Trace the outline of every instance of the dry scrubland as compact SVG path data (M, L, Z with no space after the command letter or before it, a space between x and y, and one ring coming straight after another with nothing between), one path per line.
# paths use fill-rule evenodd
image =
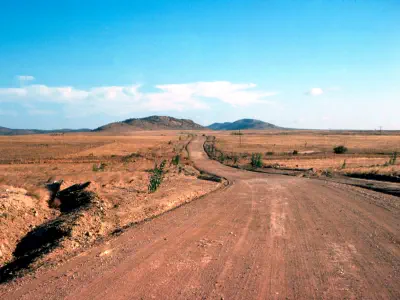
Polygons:
M242 131L242 135L234 135L238 132L209 132L208 134L216 136L215 147L229 156L239 156L239 164L248 164L252 153L261 153L264 165L277 165L290 168L312 168L318 172L329 169L341 173L372 173L394 175L400 175L400 157L395 165L386 165L394 151L400 153L400 132L385 132L381 134L377 132L321 131ZM348 152L344 154L333 154L333 147L343 145L348 148ZM295 150L299 153L293 156ZM342 165L346 161L345 166Z
M13 259L12 253L20 239L41 224L60 218L62 214L56 209L50 208L48 204L49 195L45 187L46 183L64 179L62 189L76 183L92 181L88 189L98 195L94 206L77 213L69 222L68 236L60 241L61 246L48 257L61 257L91 243L97 239L130 224L161 213L204 194L218 187L219 183L197 179L198 171L192 167L185 148L191 137L189 132L167 131L150 131L124 136L108 136L93 134L40 135L0 137L0 266ZM164 181L155 193L148 193L148 186L151 174L149 170L166 159ZM179 162L170 163L178 154L180 158Z
M169 131L139 131L129 135L114 136L95 133L55 135L40 135L0 137L0 264L5 266L0 271L0 282L15 269L7 267L27 255L25 247L18 248L23 238L29 236L33 242L37 236L54 229L59 236L56 241L45 241L45 256L39 255L42 251L28 249L35 259L27 263L23 262L22 267L29 265L35 267L47 262L55 263L75 254L83 248L91 245L97 240L114 233L131 224L157 215L216 189L221 183L199 179L199 174L188 158L186 147L191 138L191 132ZM273 165L279 168L313 168L316 175L324 172L382 174L398 176L400 172L399 159L395 164L387 165L392 152L400 152L400 132L378 134L369 132L279 131L243 131L243 135L234 135L229 131L209 131L204 134L216 137L214 144L219 153L224 155L224 164L248 166L252 153L261 153L263 165ZM89 190L95 193L96 197L90 206L68 214L49 206L49 194L45 186L49 183L63 179L62 189L77 183L90 182ZM153 167L165 160L164 181L154 193L149 192L148 187ZM345 145L349 150L346 154L334 154L332 148L339 145ZM232 157L237 157L239 161L233 162ZM178 154L180 159L172 163ZM298 155L292 154L295 149Z

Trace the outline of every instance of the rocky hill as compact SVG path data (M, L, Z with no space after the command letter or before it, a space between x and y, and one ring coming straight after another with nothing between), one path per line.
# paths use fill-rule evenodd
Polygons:
M107 124L96 129L93 131L100 132L124 132L142 130L193 130L204 129L204 127L188 119L179 119L167 116L150 116L143 118L134 118L125 120L121 122L116 122Z
M214 130L232 130L257 129L261 130L264 129L284 129L281 127L279 127L273 124L253 119L242 119L234 122L214 123L208 126L207 127Z

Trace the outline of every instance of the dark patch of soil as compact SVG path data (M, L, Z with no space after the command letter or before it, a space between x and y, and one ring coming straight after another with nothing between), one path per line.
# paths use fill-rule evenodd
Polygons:
M350 174L346 174L346 176L354 178L357 178L370 180L383 181L400 183L400 177L398 176L384 175L380 174L366 173L348 173Z

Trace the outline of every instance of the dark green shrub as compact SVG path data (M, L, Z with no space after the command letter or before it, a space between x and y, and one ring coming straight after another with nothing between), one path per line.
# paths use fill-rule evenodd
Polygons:
M265 154L269 156L274 155L274 152L270 151Z
M298 155L298 150L294 150L293 153L293 155Z
M347 152L349 150L343 145L339 145L341 146L337 146L333 148L334 153L337 154L343 154Z
M208 143L204 145L204 148L206 152L210 158L215 159L216 155L216 149L214 144L210 144Z
M172 164L177 165L180 163L180 156L178 153L177 155L173 157L172 162Z
M262 157L260 153L253 153L251 159L251 166L254 168L258 168L262 167Z
M159 166L155 165L154 169L150 170L151 174L152 173L148 187L148 191L151 193L155 192L159 186L162 182L164 173L164 169L166 162L164 159L160 164Z

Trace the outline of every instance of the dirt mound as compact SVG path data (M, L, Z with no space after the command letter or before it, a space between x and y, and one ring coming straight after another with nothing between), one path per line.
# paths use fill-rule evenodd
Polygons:
M42 223L59 215L59 212L52 210L47 206L46 199L47 194L44 188L33 192L29 192L25 189L6 185L0 185L0 265L1 265L12 258L12 253L16 245L21 238L34 227Z
M52 183L47 185L47 187L50 193L49 205L54 208L58 208L62 212L68 212L86 205L90 204L93 199L95 198L95 194L92 192L84 190L89 186L91 182L87 182L80 184L75 184L65 189L60 191L60 188L63 181L56 181Z
M104 217L104 210L101 201L93 201L88 205L84 205L80 207L62 214L54 219L32 228L17 244L13 253L13 259L0 268L0 283L5 282L18 276L25 274L30 268L35 269L40 265L50 261L52 257L46 258L43 257L48 254L60 246L64 249L71 249L65 253L68 254L79 245L90 244L97 237L102 234L101 229L102 220Z

